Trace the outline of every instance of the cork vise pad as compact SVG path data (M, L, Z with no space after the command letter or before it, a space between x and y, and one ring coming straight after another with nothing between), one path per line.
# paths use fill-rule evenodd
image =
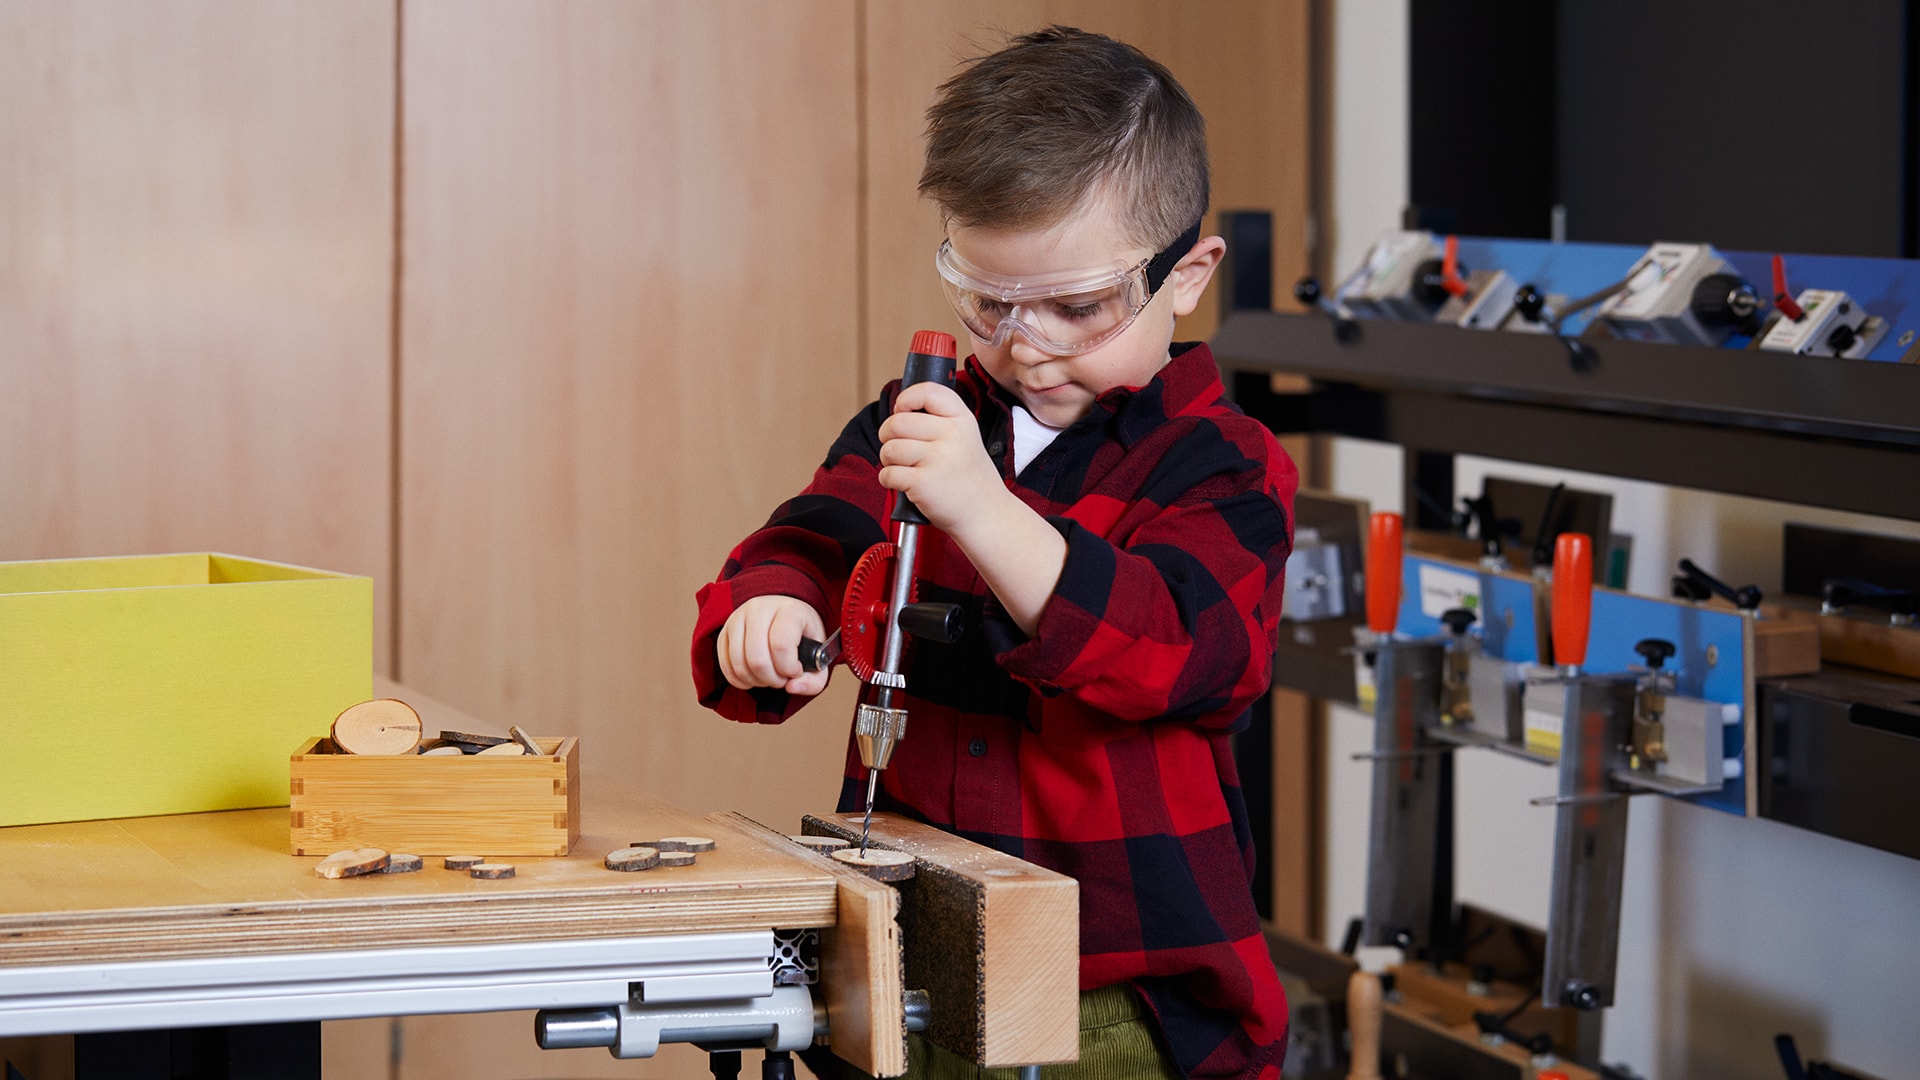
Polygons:
M1077 1061L1079 1045L1079 885L1071 878L894 814L875 814L869 845L910 854L917 860L914 877L899 884L907 987L929 991L933 1010L926 1038L984 1068ZM802 833L859 841L861 814L806 816Z

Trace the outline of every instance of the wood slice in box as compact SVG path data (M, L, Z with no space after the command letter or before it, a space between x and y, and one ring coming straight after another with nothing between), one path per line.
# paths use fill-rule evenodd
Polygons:
M296 855L325 855L344 848L375 847L439 856L483 851L490 857L566 855L580 836L578 738L537 738L545 754L508 757L358 756L337 753L328 739L311 739L290 758L291 851Z

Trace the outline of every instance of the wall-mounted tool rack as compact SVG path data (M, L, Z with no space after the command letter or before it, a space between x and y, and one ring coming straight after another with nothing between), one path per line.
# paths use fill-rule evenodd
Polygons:
M1227 311L1211 344L1239 405L1278 432L1335 434L1395 444L1406 452L1408 526L1427 530L1449 526L1432 508L1454 505L1454 455L1467 454L1920 522L1920 261L1787 256L1797 279L1832 281L1887 320L1890 329L1864 360L1761 351L1743 334L1718 347L1626 341L1571 318L1560 329L1578 337L1582 357L1549 334L1470 329L1434 323L1248 310ZM1584 295L1619 275L1637 253L1621 246L1462 239L1457 250L1463 265L1501 269L1563 295ZM1882 836L1811 823L1822 815L1771 807L1762 792L1756 812L1918 858L1920 835L1892 845ZM1723 252L1733 269L1764 289L1768 254ZM1887 751L1920 771L1920 740L1893 731ZM1757 714L1763 717L1795 680L1761 685ZM1305 389L1276 393L1274 374L1307 376ZM1784 748L1767 746L1763 730L1760 761Z

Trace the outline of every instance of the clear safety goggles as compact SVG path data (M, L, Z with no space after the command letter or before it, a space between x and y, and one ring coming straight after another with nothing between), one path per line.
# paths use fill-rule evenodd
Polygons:
M1094 350L1123 332L1140 314L1176 263L1198 241L1198 222L1165 250L1130 266L1117 261L1109 268L1059 272L1023 279L1009 279L993 276L965 261L944 240L937 252L936 263L948 300L968 331L985 346L1002 347L1016 331L1050 355L1072 355Z

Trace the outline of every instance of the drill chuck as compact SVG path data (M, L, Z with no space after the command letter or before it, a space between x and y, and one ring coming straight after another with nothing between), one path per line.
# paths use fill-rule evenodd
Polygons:
M907 712L903 709L861 704L856 711L854 725L855 738L862 762L870 771L887 768L894 749L903 737L907 720Z

